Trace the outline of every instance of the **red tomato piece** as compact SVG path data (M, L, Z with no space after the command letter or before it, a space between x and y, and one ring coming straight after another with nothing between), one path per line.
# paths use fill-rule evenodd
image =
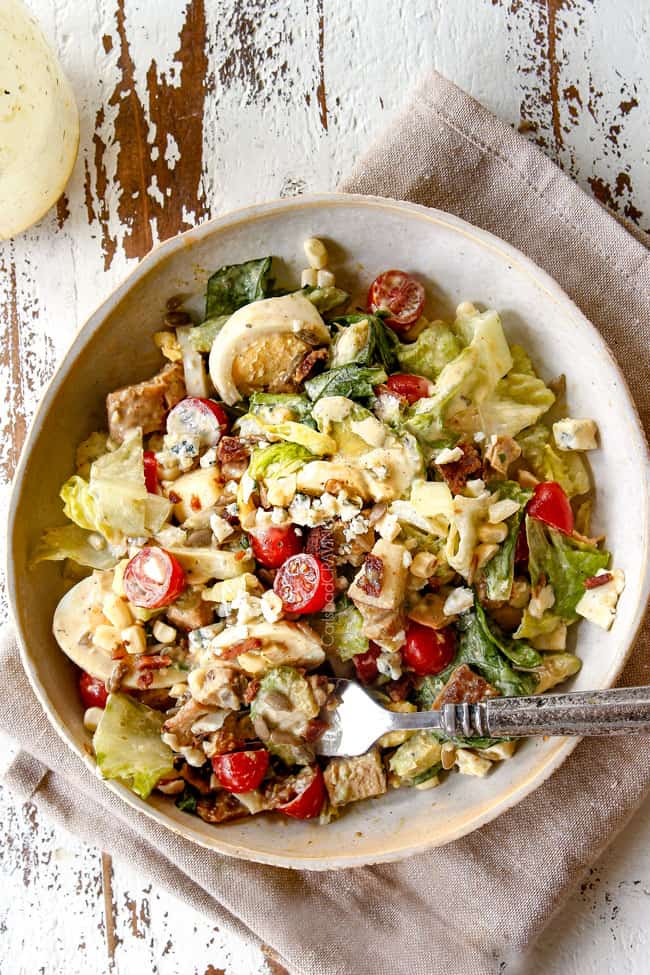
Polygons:
M265 748L253 750L236 752L215 756L212 760L213 770L223 788L232 793L244 793L254 790L261 784L269 765L269 753Z
M294 798L287 803L277 807L279 811L290 817L298 819L310 819L319 815L325 801L326 793L323 775L319 766L315 765L310 768L312 774L310 778L302 772L298 777L300 785L300 790ZM299 780L304 779L304 784Z
M407 400L411 405L420 399L431 395L433 384L425 378L420 376L409 374L393 374L388 377L385 384L391 392L395 393Z
M529 549L527 539L525 524L525 519L521 525L517 539L515 550L515 563L527 563L529 559Z
M334 579L329 567L320 559L314 555L303 553L291 557L284 562L275 577L273 589L281 599L286 612L306 614L321 611L334 596Z
M299 554L303 548L302 537L294 525L277 526L256 530L249 533L253 554L258 563L268 568L279 568L289 557Z
M558 483L550 481L536 485L533 497L527 505L527 514L564 533L569 534L574 530L574 517L570 502L565 492Z
M377 679L379 673L376 662L382 650L374 642L370 641L368 650L365 653L353 655L352 659L359 681L365 685L372 683Z
M369 290L367 302L369 312L385 311L390 315L385 322L396 331L405 331L421 316L425 302L425 290L422 284L406 272L394 269L381 273L372 284Z
M158 468L154 451L143 451L144 474L146 490L150 493L157 494L158 486Z
M401 651L402 658L405 664L419 676L436 675L445 669L453 661L456 651L456 644L454 632L448 627L442 630L436 630L412 621L407 628L406 642Z
M177 404L170 412L167 418L167 432L181 438L185 436L199 437L200 446L214 446L228 429L229 423L228 416L223 406L210 399L195 397L186 397Z
M130 560L124 571L123 584L126 597L133 605L145 608L158 608L174 602L186 587L186 580L184 571L180 564L172 554L161 548L153 547L145 547Z
M106 705L108 694L104 682L83 671L79 679L79 689L82 702L85 708L98 707L103 709Z

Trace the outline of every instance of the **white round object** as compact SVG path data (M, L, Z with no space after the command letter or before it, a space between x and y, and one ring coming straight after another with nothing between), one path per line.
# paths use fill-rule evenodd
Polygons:
M8 239L35 223L60 197L68 181L76 159L79 141L79 116L73 93L58 61L33 17L19 0L4 0L0 6L0 239Z
M68 476L74 446L102 421L104 396L117 385L141 380L157 370L159 354L151 340L171 293L202 293L210 269L273 253L282 272L278 287L296 285L303 267L302 241L315 233L338 244L337 281L359 300L376 274L390 267L406 268L425 283L430 300L429 317L449 318L459 303L470 298L500 312L508 340L523 344L544 377L566 374L572 413L597 421L602 448L589 455L597 487L594 534L605 531L615 566L625 571L627 583L610 633L584 622L577 629L577 649L584 666L567 687L582 690L610 687L620 673L642 619L650 588L650 467L644 437L623 377L600 335L552 279L514 248L488 233L440 211L384 199L338 194L325 194L257 205L210 221L157 247L93 314L77 336L47 390L35 418L15 478L10 513L7 577L25 668L56 731L92 769L73 670L52 637L52 615L66 584L59 567L51 562L28 572L28 558L43 531L61 522L59 487ZM539 787L573 750L578 739L541 738L522 743L511 760L500 763L484 778L452 774L437 788L426 791L393 789L383 797L351 805L327 827L268 814L215 826L182 812L161 795L144 802L120 784L106 783L128 804L190 840L224 854L296 869L332 869L395 860L453 841L494 819Z

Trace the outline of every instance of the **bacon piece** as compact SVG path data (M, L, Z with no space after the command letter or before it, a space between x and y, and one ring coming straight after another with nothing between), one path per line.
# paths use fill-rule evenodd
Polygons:
M368 595L375 597L379 596L382 588L384 571L384 565L381 558L370 553L366 557L363 566L363 571L358 576L356 582L357 586Z
M294 372L293 378L296 383L301 383L310 375L319 361L326 361L329 355L328 350L324 348L320 348L306 354Z
M250 705L257 695L261 684L260 680L256 679L252 679L248 684L243 696L243 700L245 704Z
M321 526L317 526L310 529L305 548L305 552L317 557L327 564L331 566L335 561L337 549L335 534L332 529Z
M220 659L225 660L231 660L242 654L261 649L262 645L262 640L258 638L249 637L223 649L220 654Z
M136 670L155 670L162 669L169 666L172 662L171 657L164 655L141 655L135 659L134 665Z
M612 572L605 572L598 575L593 576L584 580L584 585L585 589L590 590L597 588L610 582L613 578Z
M248 465L251 449L240 437L223 436L217 446L217 459L220 465L223 477L227 480L241 478Z
M457 461L445 464L435 465L437 471L447 483L451 491L455 494L464 489L468 481L472 476L481 477L483 466L479 452L473 444L466 442L462 442L457 445L463 450L463 457Z
M328 722L320 719L312 719L307 723L303 737L304 737L307 742L313 742L319 739L328 728Z
M448 703L476 703L487 698L499 696L498 691L480 676L474 673L467 664L462 664L452 672L449 679L436 698L433 704L433 709L438 709Z

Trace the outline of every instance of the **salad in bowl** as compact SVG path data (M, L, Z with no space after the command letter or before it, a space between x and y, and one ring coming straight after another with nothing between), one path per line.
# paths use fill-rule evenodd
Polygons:
M277 289L270 256L222 267L209 278L204 309L180 295L169 298L164 326L153 337L165 362L154 376L108 394L106 427L78 445L76 471L60 489L68 524L45 532L33 560L60 560L73 583L56 608L52 629L59 646L80 668L79 688L98 769L103 777L120 780L145 799L155 789L211 824L267 812L327 823L349 804L397 788L431 789L452 771L481 777L515 752L515 740L445 738L440 732L391 732L361 757L324 759L316 751L335 701L333 677L355 678L389 710L415 711L494 697L542 693L578 673L581 659L569 649L570 627L582 618L609 630L625 580L599 538L590 537L593 488L585 453L598 447L595 421L566 415L564 376L545 383L522 347L508 343L497 311L463 302L450 323L429 315L425 288L416 276L393 268L380 273L361 300L337 287L324 242L312 237L305 244L308 266L293 290Z

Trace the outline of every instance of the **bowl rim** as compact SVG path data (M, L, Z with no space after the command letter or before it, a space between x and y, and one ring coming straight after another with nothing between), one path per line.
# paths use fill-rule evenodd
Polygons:
M13 480L8 513L8 537L5 566L10 606L15 623L21 661L32 687L55 731L97 779L134 809L178 835L202 847L231 857L292 869L324 870L349 868L401 860L459 839L502 815L535 790L567 759L581 738L558 738L555 748L544 761L512 787L508 795L493 803L484 803L482 807L436 837L409 845L392 844L388 849L372 854L342 852L334 857L276 854L272 851L250 850L221 838L217 829L208 837L178 823L118 782L102 780L92 758L75 742L50 700L28 649L27 626L20 605L14 555L17 514L30 453L52 401L73 362L111 311L140 280L154 272L168 256L216 233L272 216L276 212L308 208L358 206L405 212L411 216L447 226L484 247L504 255L586 328L620 383L641 448L646 487L650 489L650 453L636 405L625 378L602 335L552 277L519 250L493 234L443 210L380 196L327 192L256 203L227 212L155 245L98 304L73 337L44 391L28 429ZM646 538L643 579L634 613L631 618L625 648L603 680L602 687L612 686L620 675L634 647L650 597L650 490L646 490L643 517Z

